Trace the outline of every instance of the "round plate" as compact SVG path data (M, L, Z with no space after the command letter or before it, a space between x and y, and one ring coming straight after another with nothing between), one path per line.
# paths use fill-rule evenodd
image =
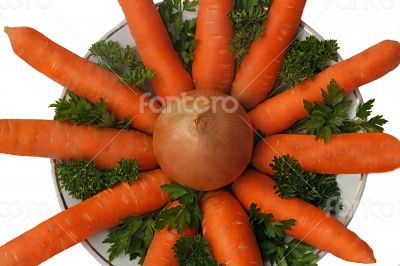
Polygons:
M347 226L350 222L358 206L363 193L367 178L367 174L354 174L352 175L338 175L337 179L342 192L343 210L338 213L337 219ZM128 256L116 258L112 264L108 263L108 256L107 251L111 245L102 243L108 234L108 231L103 231L89 238L82 243L92 256L102 265L107 266L111 265L118 266L126 266L139 265L135 262L130 261ZM103 37L101 40L111 40L119 42L123 46L129 45L134 48L135 44L128 27L125 21L118 25ZM81 201L72 198L65 190L61 189L60 184L55 172L56 161L52 159L52 173L57 191L58 199L60 204L63 209L68 209ZM302 40L311 35L313 35L322 40L324 39L310 27L306 24L302 22L298 30L297 38ZM362 98L358 90L354 90L356 91L347 97L353 101L351 115L355 114L356 107L360 101L362 103ZM187 14L187 18L195 16L195 13ZM327 253L319 252L320 259ZM66 90L63 91L62 97L66 96ZM88 53L85 58L91 59Z

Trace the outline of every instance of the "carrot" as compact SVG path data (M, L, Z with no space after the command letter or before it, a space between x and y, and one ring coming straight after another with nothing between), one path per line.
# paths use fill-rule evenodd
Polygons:
M163 22L152 0L119 0L119 3L124 13L131 32L134 38L140 56L145 66L154 71L157 75L151 80L151 84L156 95L163 98L170 96L177 96L186 91L194 89L191 77L185 68L173 46Z
M223 190L207 192L201 197L200 206L203 213L203 219L202 224L204 236L209 242L212 255L218 263L231 266L252 265L257 265L262 266L263 264L255 236L253 232L247 215L238 201L234 198L232 194Z
M199 0L199 11L197 19L196 38L198 41L194 51L193 74L194 83L196 88L202 90L219 90L226 93L230 88L233 82L235 65L235 60L229 46L230 42L233 37L234 27L228 16L234 5L234 0L228 0L222 1L216 0Z
M80 126L67 122L61 122L49 120L0 120L0 152L9 154L26 156L45 157L56 159L69 160L73 159L77 160L86 158L93 161L99 168L114 168L119 160L124 159L134 159L138 160L142 170L153 169L157 167L157 162L152 147L152 138L145 134L137 131L129 130L122 131L117 129L107 128L96 128L89 126Z
M304 135L286 134L270 136L259 142L253 152L252 165L261 172L269 174L275 174L269 165L275 156L290 155L297 159L304 170L325 174L375 173L391 171L400 167L400 142L393 136L383 133L349 133L347 134L334 135L326 144L323 140L316 140L315 136L311 135Z
M193 237L197 232L197 228L191 229L189 227L185 226L182 232L178 233L176 229L169 231L167 227L161 230L156 232L146 255L143 266L179 266L179 263L175 255L174 246L177 241L182 237L187 235ZM178 201L174 201L168 208L172 208L179 204Z
M232 87L231 95L236 97L242 105L249 109L253 108L263 101L274 86L279 71L287 50L296 34L306 2L306 0L280 0L273 1L266 20L264 21L265 34L251 44L247 55L244 58L240 66Z
M274 187L275 183L271 178L253 170L247 170L233 185L233 192L245 208L249 209L251 204L256 203L263 213L271 213L276 220L284 220L295 219L296 223L290 231L284 232L289 235L316 247L322 250L327 251L340 258L348 261L362 263L375 263L375 261L372 249L354 233L348 229L336 219L310 204L299 199L281 199L275 192Z
M336 64L326 69L312 78L307 80L276 96L264 102L249 113L250 118L254 126L268 135L276 134L285 130L299 120L307 116L307 113L303 105L303 100L322 102L321 88L325 90L333 78L341 88L345 89L345 95L350 93L357 88L383 76L397 67L400 63L400 42L387 40L381 42L358 54L346 60Z
M161 170L156 170L143 173L140 179L129 185L126 183L122 183L72 207L56 215L33 228L20 236L0 247L0 257L1 265L14 266L24 266L37 265L68 248L82 241L92 235L98 232L118 225L122 219L131 216L140 216L156 210L160 208L168 202L168 196L162 191L161 186L170 182Z
M55 43L39 32L31 28L25 27L13 28L5 27L4 31L8 34L13 49L16 54L34 68L48 77L71 90L76 94L96 104L102 98L110 109L118 119L123 120L127 117L131 117L132 121L132 126L147 133L152 133L155 122L157 118L157 114L152 112L150 108L145 104L148 100L138 88L122 84L120 80L116 75L93 63L80 57Z

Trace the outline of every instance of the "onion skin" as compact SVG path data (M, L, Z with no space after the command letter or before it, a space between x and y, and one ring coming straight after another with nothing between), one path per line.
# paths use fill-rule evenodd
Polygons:
M186 93L186 99L191 97L195 100L185 100L185 108L181 108L184 101L182 99L169 102L164 110L160 115L156 123L153 135L153 145L156 158L161 168L171 179L180 184L196 190L207 191L214 190L225 186L236 180L247 167L251 158L253 147L253 131L250 126L250 121L244 109L235 101L237 108L234 108L233 98L228 96L221 92L215 91L194 90ZM207 106L204 102L197 104L193 103L200 99L207 99L211 102ZM215 97L223 97L228 104L224 104L220 101L215 101ZM206 111L199 110L205 106L213 107ZM232 108L229 113L224 106Z

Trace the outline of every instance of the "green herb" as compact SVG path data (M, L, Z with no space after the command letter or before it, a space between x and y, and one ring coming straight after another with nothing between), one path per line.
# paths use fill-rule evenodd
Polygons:
M158 10L166 26L173 45L177 51L187 69L190 70L193 62L193 55L196 44L195 34L197 22L196 18L184 20L184 12L195 12L198 4L198 0L165 0L158 5Z
M284 231L289 230L295 225L295 220L288 220L276 221L272 214L263 214L255 204L251 204L249 212L249 219L253 228L263 257L265 261L269 261L270 265L285 266L311 266L318 265L314 262L318 259L318 255L314 254L314 248L302 242L295 239L286 244L285 239L286 236Z
M234 9L230 12L229 16L234 25L235 33L233 38L230 44L230 47L237 61L237 65L239 65L243 58L247 53L250 46L253 41L256 40L264 34L264 26L263 24L267 16L267 11L271 4L272 0L236 0Z
M318 139L321 138L327 141L334 134L340 133L345 121L348 120L348 112L353 102L345 99L344 94L344 90L339 90L337 83L332 80L328 86L327 91L322 90L323 103L304 101L304 107L309 114L305 121L305 125L306 133L316 135Z
M147 68L141 63L137 57L133 48L129 46L122 48L120 44L116 42L112 41L99 41L91 46L90 51L98 60L98 65L102 66L108 70L112 71L121 77L121 80L125 83L129 85L142 86L145 82L145 81L154 77L155 73Z
M304 171L296 160L288 154L280 157L275 156L272 163L270 165L275 172L273 178L276 182L275 189L278 195L283 198L299 198L319 208L324 209L332 214L336 213L338 209L341 209L342 205L340 198L341 194L335 175L327 175Z
M179 239L174 246L174 250L180 266L223 266L217 263L211 256L208 241L204 237L200 235L196 235L193 239L189 236L185 236Z
M300 241L296 239L294 239L289 242L285 251L285 255L284 260L286 261L286 265L291 266L317 266L317 261L319 257L315 252L315 248L312 246ZM283 261L282 261L280 265L285 265Z
M97 64L115 73L120 76L123 82L129 85L142 86L146 80L154 77L154 72L144 67L142 63L136 57L134 49L130 47L122 48L119 43L111 41L101 41L92 45L90 49L91 53L99 60ZM107 106L102 98L95 104L77 95L68 90L68 98L58 100L49 106L55 108L55 120L72 121L78 124L92 124L101 127L127 128L131 119L130 117L125 118L123 122L116 119L115 115L107 110Z
M139 257L139 264L143 265L144 260L154 235L155 229L155 223L152 216L146 217L131 217L124 219L122 224L111 232L108 236L103 243L107 243L112 244L108 251L109 255L109 262L111 262L117 257L121 255L129 255L131 260L135 259Z
M330 62L338 60L338 56L337 51L339 48L336 40L325 40L323 41L319 40L314 36L308 36L304 41L295 40L288 49L287 55L282 66L279 76L280 81L291 87L299 83L305 79L309 78L327 68Z
M304 106L308 113L308 117L296 126L297 129L305 129L306 133L316 135L317 139L324 139L325 142L328 141L333 134L346 133L353 133L361 131L368 132L383 132L383 126L387 121L380 115L367 119L371 114L371 110L373 106L374 100L370 100L365 103L362 103L357 106L356 118L349 118L349 113L352 103L350 100L345 99L344 90L339 88L336 82L333 79L328 86L326 91L322 90L323 103L316 102L312 103L308 101L304 101Z
M72 161L57 161L56 173L60 181L61 186L68 191L70 195L77 199L85 200L95 195L108 188L110 188L121 182L125 182L130 184L137 179L140 175L138 162L134 160L123 160L119 161L117 167L111 170L98 170L93 163L85 159L86 160Z
M365 103L361 103L358 105L355 118L351 120L344 123L344 127L342 128L342 132L347 133L362 131L370 133L373 132L383 132L384 130L383 126L389 121L385 120L382 115L378 115L371 118L369 118L372 112L373 104L374 106L375 99L371 99Z
M250 207L249 214L249 218L251 222L252 226L253 226L257 229L261 230L259 235L262 235L269 239L279 238L283 238L285 235L284 230L290 230L295 224L295 220L291 220L275 221L273 219L273 214L263 214L259 208L257 208L256 204L252 203Z
M83 98L78 96L72 92L68 91L68 98L63 99L59 99L54 103L49 106L55 109L55 115L54 119L64 121L72 121L78 124L90 124L95 125L99 127L103 127L128 128L128 126L131 118L127 117L124 121L118 121L112 112L107 111L107 107L105 102L102 99L95 105Z
M198 193L190 189L174 183L168 185L164 185L161 187L164 191L168 193L170 198L173 200L178 200L180 204L169 209L167 205L159 214L156 221L156 228L160 230L168 226L168 230L177 229L178 232L181 232L186 224L191 228L197 227L200 223L202 216L198 203Z

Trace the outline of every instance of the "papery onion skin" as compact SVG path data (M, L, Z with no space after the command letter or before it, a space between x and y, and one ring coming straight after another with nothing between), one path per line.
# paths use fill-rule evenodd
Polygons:
M187 93L181 100L170 101L157 120L153 136L153 144L155 155L161 168L171 179L180 184L196 190L209 191L223 187L235 181L247 167L251 158L253 147L253 132L246 112L234 98L228 96L221 92L213 91L195 90ZM193 96L193 100L188 100L182 109L183 100ZM211 107L206 112L199 110L206 106ZM204 105L206 98L210 101L208 105ZM225 99L225 103L215 98Z

